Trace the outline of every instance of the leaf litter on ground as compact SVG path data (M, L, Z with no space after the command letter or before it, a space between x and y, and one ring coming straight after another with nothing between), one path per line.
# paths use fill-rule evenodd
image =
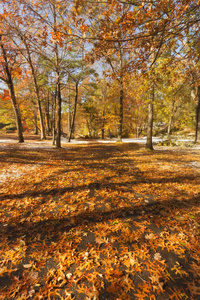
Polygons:
M3 142L0 147L1 155L1 164L0 199L1 203L0 228L0 299L128 299L200 299L200 197L200 175L199 171L200 157L198 150L156 147L154 152L146 151L143 146L131 143L100 144L94 143L71 145L65 143L62 149L51 148L44 142L38 149L36 141L29 141L27 146Z

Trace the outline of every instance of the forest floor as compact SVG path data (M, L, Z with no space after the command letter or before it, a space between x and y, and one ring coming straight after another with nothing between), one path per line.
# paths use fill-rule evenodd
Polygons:
M12 135L0 136L0 299L32 299L123 300L142 299L146 300L183 299L196 300L200 299L200 153L198 149L180 149L176 147L155 147L155 151L146 151L143 145L132 143L110 143L104 144L93 142L86 144L64 144L62 149L53 148L50 141L40 142L35 136L28 136L26 144L18 144L16 136Z

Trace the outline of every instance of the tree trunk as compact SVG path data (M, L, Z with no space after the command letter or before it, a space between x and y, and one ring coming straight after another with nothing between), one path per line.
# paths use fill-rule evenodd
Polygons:
M108 130L109 139L113 138L112 137L110 129L108 129Z
M170 136L172 127L173 120L175 112L175 108L174 110L175 104L175 99L172 104L172 108L170 118L169 120L167 132L168 136Z
M34 113L34 135L38 135L38 131L37 120L37 114L35 110Z
M79 83L77 80L76 85L76 89L75 87L76 91L75 97L74 108L72 120L72 123L70 133L68 140L69 143L70 141L71 140L74 129L75 121L76 113L78 98L78 87Z
M173 115L171 115L169 121L167 131L167 135L170 136L171 134L172 125L173 121Z
M23 133L22 123L21 118L20 110L19 110L15 94L15 92L12 77L11 72L9 68L7 54L2 41L2 37L0 34L0 44L4 61L5 65L5 70L6 78L5 83L7 84L9 91L11 99L12 104L14 111L16 123L18 135L18 139L19 143L20 143L24 142Z
M151 99L148 105L148 121L147 134L146 149L153 150L152 136L153 126L153 110L154 94L154 85L152 86Z
M34 82L35 90L37 101L38 110L40 123L41 133L41 140L42 140L46 139L44 123L42 111L40 98L39 94L39 90L36 77L34 67L33 67L31 59L30 59L29 63L32 71L32 74Z
M48 95L46 109L46 118L47 132L48 137L50 134L50 122L49 107L49 93L48 91Z
M118 135L118 142L122 142L122 138L123 126L123 100L124 96L123 85L123 80L121 77L120 84L120 101L119 116L119 120Z
M68 94L69 92L68 99L68 106L69 104L68 113L68 138L70 136L71 126L71 116L70 107L71 103L70 99L71 101L70 96L70 82L68 85Z
M56 143L56 127L55 129L56 125L55 127L56 119L56 102L57 92L57 88L56 86L54 98L52 104L52 145L55 145Z
M105 137L105 109L103 109L102 123L102 131L101 129L102 133L102 139L106 138Z
M21 117L20 111L18 107L15 95L14 87L13 85L12 78L10 78L11 80L8 84L10 95L12 103L14 109L16 124L17 125L18 139L19 143L23 143L24 141L23 135L23 131Z
M167 132L168 136L172 133L171 132L172 124L174 115L174 111L175 99L172 104L172 108L170 118L169 120Z
M197 101L196 116L196 126L195 139L195 143L200 143L200 86L198 86L197 91Z
M20 33L20 37L26 48L27 54L29 56L25 57L30 66L33 79L34 85L37 101L38 111L40 123L41 133L41 140L42 140L46 139L45 130L44 121L43 117L41 104L39 92L39 89L36 76L35 68L34 68L32 60L30 51L25 39L24 38ZM23 52L22 53L23 55Z
M61 90L59 74L58 74L57 91L57 129L56 146L57 148L61 148L61 113L62 107L61 107L62 105Z
M136 129L136 137L139 138L141 133L142 133L142 128L139 124Z

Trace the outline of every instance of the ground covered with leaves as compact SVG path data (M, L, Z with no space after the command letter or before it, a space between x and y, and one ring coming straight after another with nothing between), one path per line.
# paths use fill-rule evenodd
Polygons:
M115 300L142 299L146 300L179 299L200 299L200 150L155 147L155 151L146 151L143 146L135 144L106 144L94 143L74 145L64 144L62 149L51 148L50 142L29 141L24 144L18 144L14 141L7 142L0 139L0 269L0 299L54 299Z

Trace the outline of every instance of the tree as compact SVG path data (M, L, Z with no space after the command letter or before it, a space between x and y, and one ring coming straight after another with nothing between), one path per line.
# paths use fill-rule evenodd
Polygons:
M31 90L30 99L36 98L41 126L41 137L45 136L45 125L49 133L52 122L53 140L58 148L61 147L62 121L62 110L65 104L65 96L69 94L75 98L72 122L69 121L71 137L74 130L78 104L85 104L79 106L86 115L90 129L101 130L103 139L107 128L118 136L118 140L122 141L122 136L128 136L130 129L135 130L139 133L140 127L147 126L147 100L149 107L149 115L147 141L147 148L152 149L153 107L155 112L154 119L165 118L161 108L165 108L169 124L168 128L170 133L173 119L178 121L180 108L185 109L183 102L188 98L177 92L179 88L178 84L171 89L165 88L166 82L157 72L158 62L167 54L173 62L173 68L177 68L178 64L184 61L185 66L179 71L185 73L192 88L197 92L199 84L199 32L199 2L194 0L130 1L110 0L106 2L98 1L80 1L72 0L68 1L58 0L33 1L27 0L2 0L1 15L5 27L9 28L9 33L3 37L3 42L10 43L14 56L21 59L21 68L25 74L27 70L31 70L35 91ZM83 88L90 86L89 74L83 73L90 69L92 64L98 62L98 69L102 77L106 78L106 87L110 85L108 91L100 93L100 89L95 95L84 93ZM167 64L165 72L166 77L170 77L172 64ZM134 83L139 77L144 89L141 94L139 85ZM158 93L163 95L159 107L157 97ZM144 106L142 114L138 107L139 103ZM180 89L184 94L188 94L188 88ZM134 89L127 83L129 79L133 82ZM103 75L102 65L104 61L106 69ZM197 109L197 126L199 121L198 104ZM129 128L128 123L133 123L134 118L136 123ZM13 73L15 87L17 75ZM164 90L169 94L164 98ZM80 56L84 48L84 57ZM87 94L87 101L82 97ZM71 92L68 94L69 82ZM8 54L7 47L3 47ZM173 93L177 94L173 100ZM99 119L94 121L94 116ZM171 79L169 85L173 85ZM24 100L24 106L28 103ZM96 103L100 105L95 108Z
M46 139L45 129L44 124L42 111L41 104L39 89L37 77L36 72L36 66L34 66L33 59L31 53L30 47L29 46L25 35L23 35L16 27L17 34L23 43L25 47L25 52L22 50L20 51L23 56L24 56L30 67L33 79L35 90L36 97L37 101L38 110L40 122L41 134L41 140Z
M17 102L13 80L13 73L18 71L16 70L17 66L13 63L15 63L15 56L11 58L11 52L9 56L9 54L5 47L5 43L8 48L8 46L12 47L4 40L2 33L0 31L0 38L1 58L1 65L0 80L2 80L8 87L12 104L14 110L16 123L18 135L18 140L20 143L24 142L23 133L22 123L20 110Z
M37 102L39 117L40 121L41 135L41 139L46 139L42 111L41 107L41 103L39 93L39 89L37 79L36 70L36 66L34 65L34 61L33 56L34 52L31 46L30 40L34 36L33 27L34 22L30 25L26 18L22 18L19 7L16 5L11 6L11 4L8 0L7 4L7 8L10 12L8 19L7 15L3 15L3 20L7 27L9 32L8 38L15 48L22 56L26 61L30 67L35 89L35 91ZM6 10L6 5L4 5L4 9ZM28 37L26 36L28 31ZM30 30L32 31L30 35Z
M69 70L69 77L74 81L75 85L75 89L74 108L73 112L71 128L68 140L69 143L71 141L72 135L74 131L75 120L77 107L79 92L79 85L82 84L83 86L84 81L90 77L95 76L96 78L97 74L93 69L86 65L84 63L81 59L80 61L73 62L70 67L71 67L75 73L74 75L73 72Z
M88 10L88 16L89 22L84 18L81 20L85 23L83 27L83 33L85 30L88 41L93 41L97 52L102 51L107 61L111 66L113 72L116 71L112 65L113 59L113 52L119 51L118 58L120 54L123 44L128 51L127 53L131 53L132 59L125 68L121 59L121 72L117 73L119 82L121 87L120 102L119 132L121 132L123 115L123 108L122 104L123 94L123 78L125 72L137 72L139 69L142 72L148 72L155 63L166 47L170 48L174 43L174 37L180 38L183 36L185 28L197 22L196 18L191 17L187 17L191 12L193 16L199 9L199 4L194 1L170 1L166 0L160 1L122 1L116 0L103 3L90 3L79 4L80 11L86 13L86 6ZM152 128L148 129L147 148L152 148ZM152 119L153 107L149 102L149 127L153 125ZM151 95L153 100L155 87L151 83L152 89ZM127 60L127 55L123 61ZM151 58L153 54L153 59Z
M200 84L197 89L197 98L198 104L197 102L196 117L196 126L195 137L195 141L196 143L200 143Z

